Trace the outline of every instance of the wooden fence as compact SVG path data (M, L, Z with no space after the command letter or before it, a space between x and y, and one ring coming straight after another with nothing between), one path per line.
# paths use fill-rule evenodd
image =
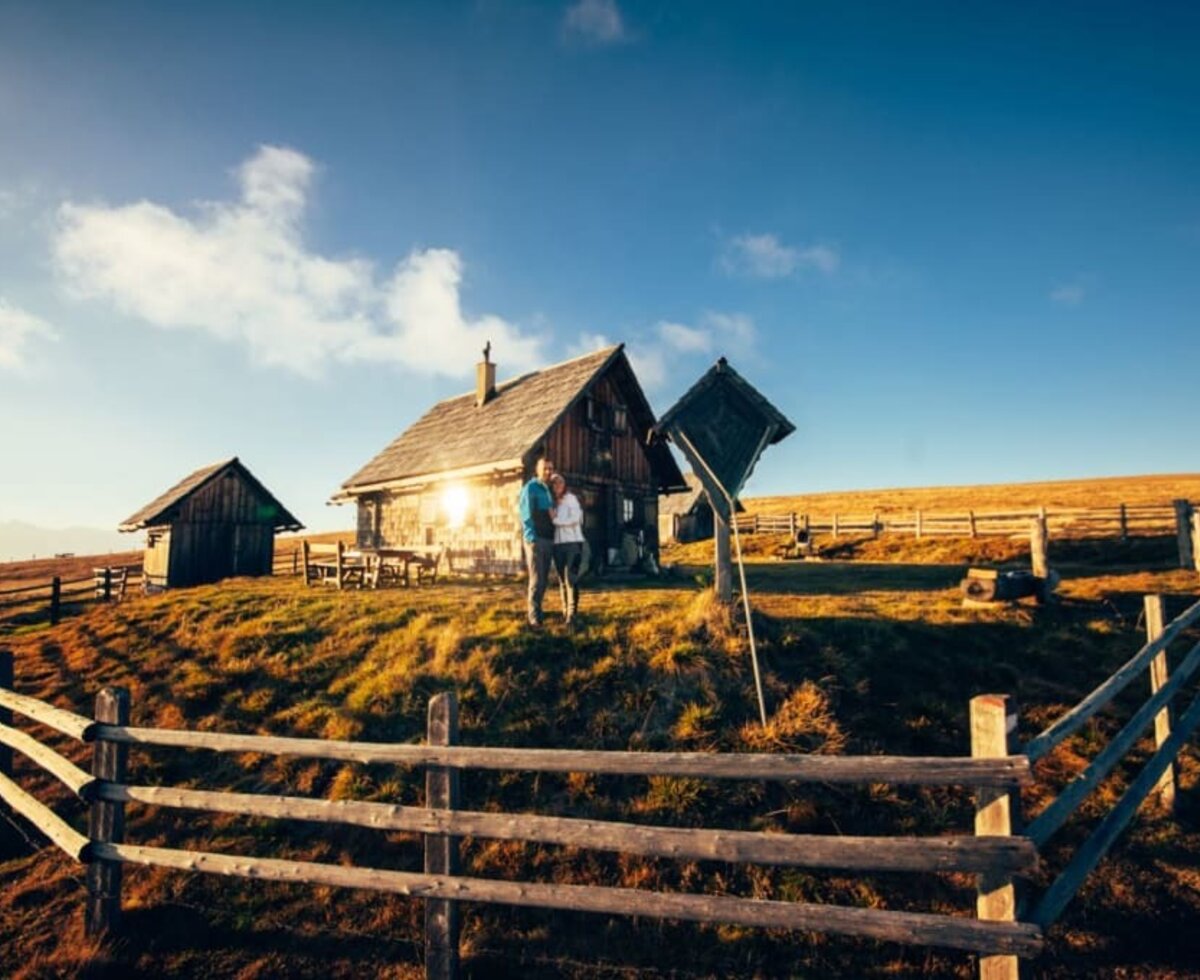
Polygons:
M976 537L993 536L1025 537L1034 521L1042 523L1048 533L1063 537L1118 537L1123 541L1132 537L1177 534L1181 567L1200 569L1200 508L1183 499L1167 505L1126 505L1098 508L1040 508L1006 511L973 511L953 513L916 510L910 513L832 514L824 517L806 513L765 514L749 513L737 515L736 524L740 534L786 534L794 538L825 533L835 538L845 534L910 534L917 538L940 536Z
M122 598L129 587L136 588L142 574L140 565L97 567L91 576L70 579L54 576L50 580L14 588L0 589L0 620L20 618L25 621L38 621L44 618L52 625L58 624L65 609L91 601L109 602Z
M119 927L122 865L135 864L252 878L379 890L426 900L426 976L452 978L458 967L458 902L477 902L831 933L977 952L982 977L1017 977L1020 957L1034 957L1043 946L1043 931L1056 919L1150 793L1173 800L1172 762L1200 723L1200 697L1174 722L1169 705L1200 664L1198 643L1171 673L1166 648L1200 618L1200 601L1164 627L1161 597L1146 598L1148 643L1072 710L1023 746L1016 744L1016 707L1005 695L981 695L970 702L971 757L928 757L667 753L460 746L455 695L439 694L430 701L426 745L373 743L131 727L128 694L118 687L100 690L91 719L12 691L12 655L0 650L0 799L87 869L86 927L92 935ZM464 811L460 807L459 773L471 769L735 779L958 786L975 792L975 835L951 837L851 837L663 827L539 815ZM655 857L809 867L927 873L953 871L977 874L976 917L584 885L504 881L463 876L460 864L463 836L548 843ZM135 804L416 832L424 835L424 874L143 846L124 841L124 807ZM141 785L128 779L128 748L168 747L426 767L425 807ZM1152 694L1095 760L1019 834L1019 786L1034 779L1032 766L1094 717L1146 670ZM1046 891L1032 903L1018 903L1019 879L1037 867L1039 849L1140 738L1153 720L1157 749L1121 798ZM84 835L12 781L13 749L53 775L89 805L88 835ZM91 774L11 725L13 712L94 747Z

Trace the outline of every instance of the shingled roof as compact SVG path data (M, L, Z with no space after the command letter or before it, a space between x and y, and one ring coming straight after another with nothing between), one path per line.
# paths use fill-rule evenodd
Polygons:
M513 463L529 454L590 384L618 358L624 358L623 345L616 345L497 384L495 395L479 407L474 392L456 396L438 403L343 484L341 499L359 489L421 476ZM653 426L653 415L647 403L636 407L649 416L648 424ZM664 445L657 450L670 456Z
M119 525L118 531L132 531L159 524L169 523L170 516L167 512L179 505L184 499L229 469L235 469L276 508L277 518L275 525L276 530L298 530L304 527L252 474L236 456L198 469L146 505Z

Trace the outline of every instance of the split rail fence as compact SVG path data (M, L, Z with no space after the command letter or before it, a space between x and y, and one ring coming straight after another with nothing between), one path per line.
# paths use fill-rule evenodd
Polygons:
M1017 712L1008 695L982 695L970 701L971 757L929 757L666 753L460 746L455 695L439 694L430 701L426 745L373 743L131 727L129 696L122 688L102 689L92 719L12 691L12 655L0 650L0 800L87 869L86 928L92 935L119 928L122 865L132 864L277 881L304 882L398 893L425 900L426 976L446 979L458 975L459 902L476 902L819 932L974 951L984 978L1016 978L1020 959L1038 955L1044 935L1152 792L1173 803L1173 761L1200 724L1200 695L1177 720L1170 705L1200 666L1200 642L1170 672L1166 648L1200 619L1200 601L1166 625L1160 596L1146 597L1148 643L1062 718L1022 746L1016 742ZM551 816L461 810L459 772L471 769L863 784L964 786L975 793L974 836L853 837L661 827ZM558 844L646 856L807 867L928 873L953 871L977 874L976 917L596 886L481 879L460 873L463 836ZM124 841L125 806L135 804L416 832L424 836L424 873L417 873L144 846ZM141 785L129 779L128 750L161 747L426 767L425 807ZM1035 779L1032 765L1078 731L1147 671L1151 695L1080 775L1022 830L1017 789ZM1032 897L1021 880L1038 868L1039 850L1154 723L1155 751L1116 804L1045 892ZM63 783L90 806L86 836L12 779L14 749ZM13 712L94 747L90 774L12 724Z
M910 534L917 538L937 536L978 537L989 536L1026 536L1033 521L1041 522L1048 534L1065 537L1143 537L1176 533L1179 544L1181 566L1200 569L1200 508L1185 499L1164 505L1120 505L1092 508L1045 508L998 511L935 512L919 510L909 513L833 514L822 516L805 513L766 514L748 513L736 517L737 531L742 534L787 534L794 539L824 533L836 538L844 534Z
M107 602L120 600L129 588L138 588L142 574L141 565L97 567L91 576L66 579L56 575L49 580L12 588L0 589L0 620L18 617L36 622L43 617L52 625L57 625L66 609L91 601Z

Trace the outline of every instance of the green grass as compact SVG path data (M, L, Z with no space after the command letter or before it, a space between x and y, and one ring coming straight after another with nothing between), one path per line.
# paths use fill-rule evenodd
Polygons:
M1032 736L1138 648L1141 594L1167 592L1172 614L1197 590L1196 576L1117 550L1064 554L1063 602L1049 609L961 610L955 588L964 555L922 565L913 551L870 562L756 562L749 570L771 719L760 727L743 632L694 582L700 568L683 566L666 579L585 592L583 631L526 632L519 584L448 583L431 588L338 593L284 580L240 580L92 610L55 627L12 638L19 688L80 711L105 683L131 688L134 724L407 742L423 737L427 699L441 689L459 692L464 743L655 750L966 754L969 697L987 691L1012 693L1022 705L1022 734ZM376 895L130 868L128 928L123 938L96 947L81 942L79 871L47 849L31 856L12 844L0 869L0 946L21 977L110 969L113 975L418 976L420 903ZM969 955L824 937L469 906L463 934L468 976L489 977L972 975ZM515 773L468 773L463 780L465 806L666 824L839 834L944 834L970 830L969 794L941 788L844 787ZM1038 975L1184 975L1200 958L1200 943L1182 923L1200 913L1195 753L1184 757L1180 821L1150 817L1138 823L1053 933ZM967 875L869 875L658 860L478 839L465 847L465 871L472 875L692 891L965 914L973 907L973 880ZM130 808L130 841L413 870L421 866L420 840L406 834ZM141 782L420 804L424 776L417 770L162 750L132 755L133 778ZM1078 771L1133 704L1132 696L1088 727L1040 767L1052 787ZM1044 885L1124 785L1112 779L1052 846L1037 881ZM24 765L20 781L77 819L80 809ZM1034 813L1050 796L1044 785L1025 792L1025 808Z

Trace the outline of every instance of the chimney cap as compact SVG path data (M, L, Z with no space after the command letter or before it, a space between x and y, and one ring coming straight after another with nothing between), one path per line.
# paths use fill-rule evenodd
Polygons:
M491 343L489 339L486 343L483 349L483 363L490 363L490 357Z

